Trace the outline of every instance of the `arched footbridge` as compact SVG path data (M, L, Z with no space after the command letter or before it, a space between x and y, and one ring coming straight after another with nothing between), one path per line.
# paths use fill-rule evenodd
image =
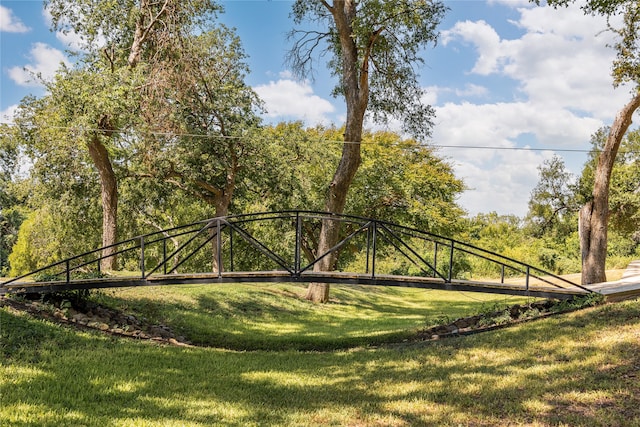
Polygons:
M282 211L218 217L140 236L62 260L21 276L4 280L0 285L0 294L39 293L84 289L185 284L207 284L245 282L282 282L396 286L520 295L536 297L564 299L593 292L585 287L536 267L454 239L380 220L347 215L308 211ZM315 253L322 222L334 222L341 230L341 241L324 253ZM493 270L492 279L470 278L471 266L484 263L484 270ZM336 257L335 271L313 271L323 257ZM101 272L101 266L108 257L116 257L117 271Z

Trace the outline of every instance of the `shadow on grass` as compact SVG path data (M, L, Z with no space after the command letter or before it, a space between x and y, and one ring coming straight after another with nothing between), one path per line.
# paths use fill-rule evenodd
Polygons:
M458 293L360 286L332 288L332 301L328 304L313 304L301 298L302 286L245 286L232 287L193 287L188 289L189 301L176 301L168 293L164 299L153 297L102 298L108 305L139 313L154 322L170 326L173 331L197 345L238 350L316 350L323 351L398 342L411 338L420 329L460 317L476 314L485 306L504 300L502 296L488 302L462 298ZM167 287L161 292L171 292Z
M109 338L77 332L0 310L3 354L0 417L12 426L43 425L236 425L441 425L445 424L484 425L534 424L539 425L640 426L640 388L637 375L640 368L640 301L609 309L605 306L490 333L403 348L324 353L276 352L238 352L209 349L183 349Z

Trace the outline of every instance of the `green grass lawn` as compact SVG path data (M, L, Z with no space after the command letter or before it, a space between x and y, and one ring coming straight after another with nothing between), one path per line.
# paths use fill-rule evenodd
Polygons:
M332 286L330 304L312 304L304 299L305 286L286 284L224 284L216 285L165 286L146 288L133 288L104 291L95 298L100 303L145 317L152 322L168 325L178 334L196 344L236 350L329 350L402 341L414 335L417 330L498 307L531 301L525 298L491 294L454 292L395 287L359 286Z
M229 426L298 425L411 426L419 425L640 426L640 300L591 308L471 336L397 346L361 347L330 351L300 351L283 344L284 350L239 351L219 348L178 347L114 337L62 327L4 307L0 309L0 421L7 426ZM256 307L249 290L235 292L215 287L147 288L142 295L129 289L100 297L169 321L174 328L181 313L192 313L184 328L191 330L194 324L212 322L201 330L206 337L226 322L214 318L227 313L227 335L238 329L238 340L250 343L273 339L285 343L299 336L319 337L329 342L360 333L372 337L427 323L435 317L453 314L429 292L405 289L377 294L353 288L333 289L334 301L326 306L312 306L287 294L301 291L280 284L257 289L261 303L272 298L272 306ZM459 314L473 304L466 294L457 295ZM329 323L310 332L315 321Z

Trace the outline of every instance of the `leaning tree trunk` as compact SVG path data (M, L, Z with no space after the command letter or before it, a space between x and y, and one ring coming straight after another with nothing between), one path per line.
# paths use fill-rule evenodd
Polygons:
M342 213L346 202L347 191L351 184L361 161L360 150L360 144L345 144L341 160L329 188L327 199L325 205L325 211L333 213ZM316 253L318 257L328 252L338 241L340 229L340 222L336 220L327 219L323 220L319 238L318 249ZM329 297L329 284L323 283L311 283L308 288L305 298L314 302L327 302ZM324 257L314 265L314 271L330 271L335 267L336 257L336 253L334 252Z
M589 202L581 209L579 217L579 227L582 261L582 284L592 284L606 281L605 269L607 250L607 234L609 214L609 191L611 175L615 160L621 141L632 122L632 115L640 105L640 92L638 92L624 108L619 111L613 123L603 150L599 157L595 177L593 196L593 200Z
M368 70L369 59L367 50L363 57L359 59L358 48L354 41L352 24L356 14L356 3L350 0L344 1L335 0L333 7L328 7L333 17L340 41L343 61L342 80L347 109L347 117L344 138L345 143L343 147L341 159L329 187L327 198L325 202L325 211L338 214L344 211L347 194L361 162L361 151L360 146L365 113L367 108L369 93ZM322 256L338 242L340 227L340 221L326 219L322 222L317 253L318 257ZM327 302L329 297L329 285L325 283L310 283L305 298L314 302ZM326 256L314 265L314 271L329 271L334 268L337 256L333 253ZM375 38L370 41L372 46Z
M108 152L98 135L94 135L91 141L88 145L88 151L99 174L101 186L101 197L103 214L102 237L102 244L104 248L101 255L102 259L100 265L102 271L115 270L117 262L117 247L113 246L117 241L117 213L118 201L117 180L111 164Z

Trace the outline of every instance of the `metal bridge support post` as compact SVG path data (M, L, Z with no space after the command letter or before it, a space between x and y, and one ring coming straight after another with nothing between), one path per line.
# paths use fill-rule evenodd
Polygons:
M366 257L365 274L368 274L369 272L370 249L371 241L371 231L372 233L371 222L367 228L367 234L366 253Z
M451 282L453 273L453 269L454 249L454 242L452 239L451 241L449 263L448 282Z
M505 266L503 263L501 266L501 284L504 284L505 274Z
M146 279L145 270L145 256L144 252L145 250L144 237L140 237L140 261L141 275L142 279Z
M436 277L437 275L437 262L438 246L438 242L436 241L434 241L434 250L433 269L433 277Z
M301 254L302 224L299 212L296 212L296 233L294 261L294 272L296 277L300 277L301 261Z
M217 226L216 235L217 233L216 238L217 252L216 256L217 258L217 262L218 278L221 278L222 274L223 267L222 264L222 256L221 251L222 253L221 242L221 223L219 218L216 225Z
M234 261L233 242L233 228L229 227L229 233L230 253L230 271L234 271Z
M530 270L530 268L527 264L526 271L526 286L525 288L528 292L529 288Z
M65 263L66 273L66 283L69 284L70 282L70 262L68 259Z
M372 246L372 260L371 277L375 279L375 262L376 258L377 228L377 223L375 220L373 223L372 237L373 241Z
M163 241L163 270L165 276L167 273L167 268L166 249L166 237Z

